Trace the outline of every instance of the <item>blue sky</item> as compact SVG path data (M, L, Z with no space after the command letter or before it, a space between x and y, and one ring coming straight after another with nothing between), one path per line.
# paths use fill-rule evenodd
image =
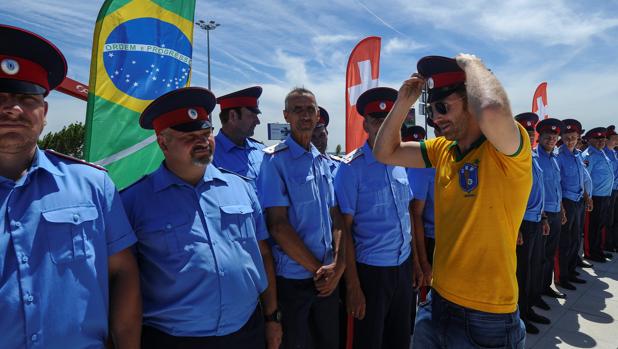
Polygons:
M409 0L369 1L338 0L324 1L285 1L269 0L247 1L217 1L197 0L196 19L214 20L222 24L211 35L212 89L216 96L254 85L260 85L265 89L261 99L262 123L256 130L256 138L266 140L266 123L283 122L282 109L285 94L295 86L304 86L314 91L320 105L326 108L331 116L329 149L344 143L344 100L345 72L348 55L358 40L370 35L382 36L382 48L380 85L398 88L403 80L416 70L416 61L426 55L454 56L461 52L472 53L482 58L506 87L514 114L530 110L535 87L542 81L548 81L549 112L552 117L580 119L586 129L618 123L618 0L591 1L533 0L499 1L473 0L465 1ZM49 38L64 52L69 63L69 77L88 83L93 28L97 13L103 1L49 0L5 0L0 8L0 23L23 27ZM50 108L47 131L56 131L73 121L85 121L86 103L54 92L48 98ZM207 86L206 34L196 28L194 41L192 86Z

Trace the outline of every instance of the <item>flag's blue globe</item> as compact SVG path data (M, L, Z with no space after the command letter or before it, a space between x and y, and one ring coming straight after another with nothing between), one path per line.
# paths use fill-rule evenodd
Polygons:
M133 97L145 100L152 100L169 91L185 86L189 77L191 62L192 48L190 40L175 26L155 18L139 18L122 23L112 30L105 42L103 52L103 60L106 71L110 79L118 89Z

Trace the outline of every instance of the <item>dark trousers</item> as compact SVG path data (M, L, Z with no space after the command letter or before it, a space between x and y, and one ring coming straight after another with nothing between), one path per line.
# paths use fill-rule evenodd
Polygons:
M364 320L355 320L354 329L354 349L361 349L387 349L408 349L410 345L410 339L412 296L412 264L411 257L399 266L391 267L378 267L365 264L357 263L357 269L360 282L366 300L366 313Z
M542 282L540 290L541 292L551 286L553 276L556 251L557 251L561 234L561 213L556 213L546 212L550 229L549 235L543 236L544 244L544 250L542 264ZM538 297L540 297L540 293L539 291ZM539 300L536 298L535 302Z
M425 236L424 238L425 244L426 253L428 260L431 265L433 265L433 258L435 246L435 240L436 239Z
M435 245L435 240L436 239L425 236L425 248L427 257L430 264L433 265L433 260ZM430 289L430 287L426 286L421 288L420 288L418 292L418 302L424 302L428 293ZM413 315L416 316L416 314Z
M585 252L586 256L600 257L604 256L602 249L602 230L605 228L608 221L609 210L610 208L611 196L604 197L600 196L593 196L593 209L590 213L590 220L588 234L586 237L585 246Z
M523 221L520 228L523 241L523 245L518 245L516 249L517 261L517 270L516 274L519 288L519 299L518 303L520 311L520 316L525 319L530 309L540 297L542 281L542 263L544 250L543 245L542 230L542 226L540 222Z
M611 250L618 247L618 194L618 190L614 190L612 193L610 211L608 226L606 229L606 235L604 247L606 249Z
M564 281L568 281L571 276L574 275L579 258L579 251L583 226L584 214L584 200L574 201L567 199L563 199L563 204L566 214L567 220L566 224L562 225L558 246L558 251L556 255L555 270L554 270L556 282Z
M283 338L281 348L286 349L306 349L311 348L322 349L334 349L338 348L339 318L339 292L337 288L329 297L318 297L318 292L315 287L313 279L289 279L277 276L277 289L279 305L282 315Z
M142 349L235 349L258 348L265 348L265 336L264 319L259 305L253 314L244 326L236 332L223 336L195 337L182 337L172 336L164 332L149 326L143 326L142 331Z

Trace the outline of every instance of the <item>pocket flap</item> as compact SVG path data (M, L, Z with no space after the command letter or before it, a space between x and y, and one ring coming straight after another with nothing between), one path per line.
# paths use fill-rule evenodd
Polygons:
M251 206L243 205L230 205L226 206L222 206L220 207L223 212L229 214L242 214L253 213L253 209Z
M90 206L82 206L62 208L52 210L44 212L42 214L45 220L52 223L68 223L77 225L82 223L86 221L90 221L98 218L98 211L94 205Z

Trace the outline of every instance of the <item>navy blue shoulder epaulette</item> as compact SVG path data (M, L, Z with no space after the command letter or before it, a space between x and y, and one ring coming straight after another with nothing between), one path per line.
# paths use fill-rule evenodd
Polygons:
M248 181L252 180L248 177L242 175L230 170L226 169L222 167L216 167L222 172L232 174L237 176L247 181Z
M264 144L263 142L258 140L251 137L248 137L248 139L252 141L257 143Z
M84 160L80 159L64 154L58 152L51 149L47 149L44 151L48 154L50 154L61 158L67 160L77 163L89 166L106 172L108 171L107 169L101 166L88 162Z

